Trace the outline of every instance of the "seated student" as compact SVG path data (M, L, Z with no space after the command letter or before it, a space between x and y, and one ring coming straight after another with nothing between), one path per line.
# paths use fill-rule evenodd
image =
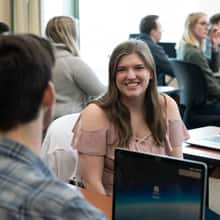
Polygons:
M220 55L218 58L218 64L215 60L216 56L215 55L215 49L213 48L217 47L219 53L220 39L220 13L216 13L218 14L215 14L209 19L210 25L207 38L205 44L206 42L205 52L207 59L214 63L214 67L213 71L215 72L219 72L220 62ZM218 44L217 45L217 46L214 45ZM212 64L211 65L212 67Z
M215 53L215 57L216 58L212 57L213 61L209 63L213 65L210 67L208 62L204 53L204 42L207 36L208 32L208 18L206 14L202 12L196 12L198 13L193 13L188 16L185 23L185 28L184 33L180 42L177 54L178 58L186 62L192 63L198 65L202 70L201 74L205 74L204 75L207 81L208 93L208 98L207 103L215 104L215 108L213 108L210 114L220 114L220 79L218 79L212 74L214 74L211 68L214 68L214 65L218 65L218 56L219 56L217 48L217 44L213 44L213 53ZM214 35L212 41L217 43L217 37L219 36Z
M50 43L46 40L37 36L28 34L22 35L9 35L0 37L0 101L1 105L0 112L0 190L1 194L0 199L0 219L25 219L29 220L34 219L79 219L106 219L101 213L87 202L85 200L77 189L69 186L54 176L38 155L41 147L42 133L43 127L49 122L53 108L55 97L53 84L51 82L51 73L54 62L54 57Z
M160 41L162 33L162 29L161 25L159 21L159 16L155 15L148 15L141 19L141 21L139 27L140 31L140 35L137 36L137 39L139 39L145 42L149 47L155 61L157 71L157 75L158 85L165 85L165 74L169 74L169 75L173 76L173 71L167 55L164 50L158 43Z
M53 44L55 52L56 62L55 66L53 70L53 82L55 86L56 96L56 103L54 119L55 118L68 114L80 112L85 107L87 103L92 97L96 97L100 95L105 92L106 88L99 80L95 74L89 66L80 58L79 54L79 50L77 46L77 25L76 20L70 17L66 16L59 16L51 19L48 23L46 29L46 35Z
M188 133L182 121L175 101L167 95L158 93L156 85L156 70L153 58L148 47L143 41L135 40L131 40L119 44L114 50L111 56L109 64L109 87L106 95L88 105L81 114L73 129L74 134L72 143L79 153L79 169L78 173L79 181L88 189L104 194L111 195L113 184L113 169L114 151L116 147L121 147L140 152L149 152L168 155L176 157L183 157L182 148L182 142L188 137Z

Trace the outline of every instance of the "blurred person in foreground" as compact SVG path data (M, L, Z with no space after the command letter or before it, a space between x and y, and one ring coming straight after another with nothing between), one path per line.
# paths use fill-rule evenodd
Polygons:
M1 194L0 199L0 219L25 219L29 220L50 219L105 219L105 217L95 208L85 201L80 192L75 188L69 186L54 176L38 155L41 147L42 134L43 128L50 122L55 99L54 87L51 81L52 69L55 61L51 45L47 40L30 34L22 35L9 35L0 37L0 100L1 104L0 113L0 190Z

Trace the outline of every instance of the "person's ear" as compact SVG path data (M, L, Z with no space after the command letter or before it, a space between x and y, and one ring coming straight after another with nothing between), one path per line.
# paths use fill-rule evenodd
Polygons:
M50 81L49 81L44 91L43 97L42 99L42 103L43 107L48 108L52 108L55 103L55 91L53 83Z
M150 36L154 38L156 30L157 29L152 29L150 32Z

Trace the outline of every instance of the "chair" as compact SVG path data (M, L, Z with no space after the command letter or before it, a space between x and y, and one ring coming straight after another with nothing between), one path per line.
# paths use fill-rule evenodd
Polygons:
M183 62L185 61L174 60L170 60L171 64L174 71L174 75L176 76L180 91L180 101L179 99L180 107L180 111L182 115L183 119L185 123L188 128L195 128L199 127L212 125L213 126L220 126L220 115L215 115L208 113L213 106L213 104L206 104L207 100L207 85L206 80L203 74L201 74L202 69L201 71L200 67L194 64Z
M157 86L157 89L159 93L165 93L170 96L175 100L178 105L179 103L179 88L174 87L170 86Z
M54 172L57 176L65 181L69 181L69 180L74 178L76 174L77 167L78 161L77 151L72 148L71 144L72 136L73 136L72 129L79 116L79 112L74 114L69 114L56 119L50 125L46 133L42 146L40 154L42 158Z

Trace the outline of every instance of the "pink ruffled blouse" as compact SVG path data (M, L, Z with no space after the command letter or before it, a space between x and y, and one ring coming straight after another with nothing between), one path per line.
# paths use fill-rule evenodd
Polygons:
M72 144L74 148L78 150L81 154L85 154L105 157L104 162L103 185L108 195L112 195L113 181L113 167L114 153L115 147L121 147L119 146L112 146L112 143L115 143L116 137L113 125L109 127L91 131L82 130L80 116L73 129L74 134ZM147 152L159 154L164 155L168 155L172 152L173 148L182 146L183 141L189 138L188 132L182 120L168 120L168 127L165 146L158 146L151 135L141 138L132 137L127 148L128 149L133 151L142 152ZM83 179L81 176L80 178L83 184Z

